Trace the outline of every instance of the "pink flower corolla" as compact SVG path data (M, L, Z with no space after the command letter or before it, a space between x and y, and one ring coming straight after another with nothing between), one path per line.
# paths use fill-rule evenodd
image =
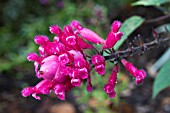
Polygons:
M92 57L92 64L96 65L95 66L95 71L98 72L99 75L101 75L105 74L105 61L104 57L98 54L97 54L93 56Z
M57 35L61 35L62 34L62 30L61 29L58 25L53 25L49 27L49 31L53 34Z
M78 21L75 20L71 22L71 26L77 29L77 31L76 32L80 34L83 38L90 42L92 42L96 44L105 44L105 40L102 38L97 34L91 30L87 28L85 28L81 25L80 24Z
M143 70L138 70L133 64L129 62L124 59L121 60L121 61L123 65L124 65L126 69L136 80L136 84L138 85L142 83L147 75L146 76L146 72Z
M108 35L106 39L106 43L104 44L102 48L104 49L108 49L113 47L117 42L118 41L120 40L123 35L123 33L119 31L119 30L121 26L121 22L119 21L114 21L112 25L111 30Z
M84 79L86 79L88 77L89 73L89 63L85 60L83 54L82 56L81 52L72 50L70 51L69 52L69 53L74 55L74 70L79 78Z
M22 90L22 92L21 92L24 97L26 97L32 94L32 96L36 99L40 100L41 99L38 95L37 97L37 94L49 94L51 89L54 87L55 83L47 80L43 80L36 85L37 86L31 87L27 87Z
M115 90L114 89L116 85L117 81L117 80L118 66L116 66L118 65L114 66L112 73L108 81L108 83L104 86L104 90L106 93L110 98L114 98L116 94Z

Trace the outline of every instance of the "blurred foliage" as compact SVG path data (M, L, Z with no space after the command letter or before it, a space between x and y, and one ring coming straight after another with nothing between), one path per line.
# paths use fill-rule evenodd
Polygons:
M169 0L140 0L138 1L133 3L132 5L136 6L137 5L151 6L159 6L166 3L170 2Z
M170 61L169 57L170 59L169 55L170 57L169 51L169 47L165 53L164 51L164 54L157 60L155 64L157 63L158 66L161 67L161 68L156 77L153 85L153 90L152 94L153 92L152 97L154 98L163 90L170 86L170 79L169 75L170 67ZM170 33L170 23L168 23L163 25L162 25L156 28L156 31L162 33L166 33L168 30Z
M170 60L167 61L167 62L161 69L157 75L157 76L154 82L153 89L153 98L156 97L157 94L161 91L169 86L170 86L170 79L169 75L170 67Z
M139 0L131 4L133 6L153 6L165 13L169 13L170 9L170 0Z

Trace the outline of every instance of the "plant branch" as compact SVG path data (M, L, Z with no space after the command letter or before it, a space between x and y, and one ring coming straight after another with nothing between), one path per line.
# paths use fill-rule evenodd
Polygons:
M149 19L144 22L146 23L152 23L160 21L165 19L170 18L170 13L167 14L163 16L158 17L153 19Z
M169 41L170 41L170 33L166 33L168 34L164 36L165 37L160 36L153 41L148 43L145 43L141 45L136 47L132 47L122 51L118 51L107 56L104 56L105 60L111 60L118 61L120 59L130 57L134 55L141 54L145 52L146 51L150 50L154 48L156 48L160 46L162 46Z

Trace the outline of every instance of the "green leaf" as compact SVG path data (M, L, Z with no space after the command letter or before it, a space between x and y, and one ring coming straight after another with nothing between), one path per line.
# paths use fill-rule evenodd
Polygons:
M142 0L132 3L132 6L142 5L147 6L160 6L160 5L165 3L170 2L170 0Z
M154 82L153 89L153 98L156 97L158 93L169 86L170 86L170 73L169 75L170 71L170 59L161 69L158 74Z
M170 23L169 23L162 25L156 28L155 30L160 33L161 32L166 32L167 30L170 31Z
M144 21L144 19L139 16L133 16L125 20L125 22L123 22L122 27L121 26L120 31L124 32L123 33L123 36L121 40L118 41L114 47L115 51L116 50L122 45L129 35L139 27Z

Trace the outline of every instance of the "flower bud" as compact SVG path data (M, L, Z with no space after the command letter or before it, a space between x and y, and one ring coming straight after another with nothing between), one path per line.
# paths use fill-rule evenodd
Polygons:
M118 32L121 26L122 25L120 21L115 21L112 23L111 30L111 31L115 33Z
M61 35L62 31L58 25L53 25L49 27L49 30L52 34Z
M36 37L35 35L34 41L36 44L43 45L47 43L48 41L49 43L49 38L47 36L41 35L37 35Z
M72 21L71 24L72 27L76 28L78 33L85 39L90 42L92 42L96 44L105 44L105 40L103 39L97 34L91 30L87 28L83 28L78 21Z
M71 23L71 26L77 29L78 30L82 30L83 29L83 25L82 27L79 22L77 20L73 20Z

